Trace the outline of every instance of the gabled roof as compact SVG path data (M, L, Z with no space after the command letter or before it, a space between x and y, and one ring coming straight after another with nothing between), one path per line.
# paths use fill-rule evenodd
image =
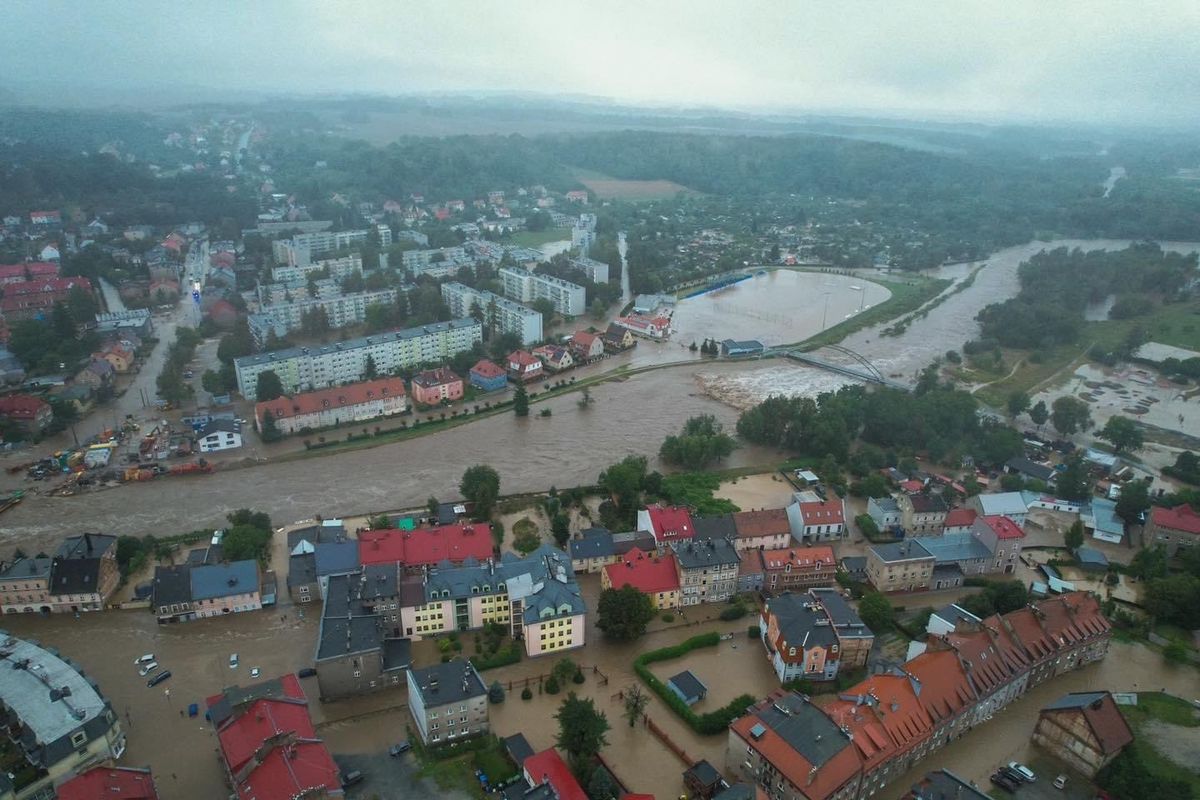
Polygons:
M260 588L259 582L258 563L253 560L244 560L227 564L195 566L191 571L191 593L194 601L213 599L235 595L258 592Z
M953 717L975 701L976 694L957 656L951 650L929 650L904 664L904 669L920 682L919 703L936 722L942 722Z
M915 513L939 513L948 511L948 507L944 499L938 494L913 493L908 495L909 501Z
M958 507L950 510L947 514L943 523L943 527L947 529L952 528L967 528L971 527L977 516L977 512L973 509L965 507Z
M149 769L141 769L122 767L96 766L59 785L55 791L57 800L157 800L158 796L153 778Z
M1024 515L1029 510L1021 492L1004 492L1002 493L976 495L984 516L997 515Z
M724 539L738 536L733 515L723 514L718 516L702 517L696 517L692 520L695 533L694 539Z
M402 563L408 566L435 565L443 561L461 562L469 558L484 560L494 555L490 524L455 524L410 530L379 530L361 532L358 539L359 559L360 564Z
M654 505L647 509L651 527L656 539L660 542L666 539L683 539L692 538L695 533L690 514L686 508L673 506L669 507Z
M1035 606L1043 615L1043 625L1049 637L1060 646L1068 646L1105 633L1112 627L1102 612L1096 597L1087 592L1076 591L1038 601Z
M337 542L323 543L317 543L314 548L315 561L318 575L323 576L354 571L359 567L359 547L358 542L351 540Z
M685 670L668 679L668 685L672 686L680 692L685 698L700 697L707 693L707 688L691 671Z
M491 361L486 359L481 359L471 368L470 372L482 378L491 379L505 377L506 375L505 371L497 365Z
M534 787L547 782L553 789L558 800L588 800L588 797L557 751L551 748L526 758L522 767L529 783Z
M678 590L680 585L675 556L670 553L661 558L654 557L635 547L625 554L622 560L614 564L606 565L604 569L613 587L618 588L629 585L646 594L674 591Z
M986 515L981 518L980 522L992 531L999 540L1008 540L1023 539L1025 535L1021 528L1017 526L1015 522L1007 516L999 515Z
M781 649L794 648L800 651L822 648L828 649L837 644L838 640L830 618L821 604L807 594L784 593L768 600L766 611L767 619L773 618L780 635L779 639L771 644ZM829 660L838 660L836 655Z
M518 349L508 355L507 360L510 365L513 364L523 367L536 365L540 366L542 361L528 351Z
M423 371L412 377L412 383L426 388L461 382L461 378L448 367L444 366L435 369Z
M1133 741L1133 732L1108 691L1069 694L1042 709L1042 715L1067 714L1081 714L1095 737L1104 755L1112 755L1118 752Z
M781 535L790 537L791 531L786 509L765 509L765 510L737 512L732 515L733 522L736 530L736 535L740 538L753 538L766 536Z
M570 552L572 559L583 559L603 557L608 557L614 555L613 535L606 528L591 528L581 532L580 538L572 539L569 544Z
M261 421L264 412L269 410L273 418L277 420L307 414L319 413L324 410L351 407L388 398L403 397L406 392L403 380L397 377L389 377L296 394L257 403L254 411Z
M805 525L844 524L844 507L840 498L832 497L826 500L817 502L798 502L800 515Z
M1197 535L1200 535L1200 514L1186 504L1181 504L1172 508L1154 507L1151 511L1151 519L1156 526Z
M761 551L761 555L763 567L768 570L786 570L790 564L791 569L800 572L834 568L835 560L832 548L827 546L817 546L815 547L799 547L765 550Z

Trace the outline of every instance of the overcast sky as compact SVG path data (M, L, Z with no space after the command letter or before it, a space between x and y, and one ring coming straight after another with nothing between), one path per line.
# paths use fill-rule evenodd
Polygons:
M774 0L730 2L641 0L431 1L195 0L188 2L4 0L2 16L8 34L0 51L0 82L107 85L117 89L176 84L225 90L389 93L507 90L595 95L624 102L824 111L853 111L1056 120L1182 122L1200 119L1200 1L1034 0L907 2L900 0Z

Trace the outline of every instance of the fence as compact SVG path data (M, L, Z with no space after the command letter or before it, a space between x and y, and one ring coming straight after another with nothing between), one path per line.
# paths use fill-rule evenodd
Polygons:
M647 715L643 713L643 721L646 727L673 753L683 762L686 767L691 767L696 761L662 729Z

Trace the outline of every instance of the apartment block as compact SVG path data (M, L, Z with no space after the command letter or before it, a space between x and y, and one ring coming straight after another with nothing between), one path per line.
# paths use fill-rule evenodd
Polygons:
M441 284L442 297L455 317L470 317L473 307L477 306L484 316L484 323L502 333L514 333L520 336L522 345L530 345L543 339L542 317L540 313L509 299L488 291L478 290L457 282Z
M367 308L373 305L394 305L397 298L397 289L380 290L338 295L326 298L311 298L305 294L294 301L265 306L260 313L248 315L248 325L256 346L260 348L264 346L272 333L281 338L291 331L300 329L306 316L323 312L331 329L364 322Z
M502 282L504 294L511 299L524 303L530 303L540 299L545 299L553 303L556 312L564 316L578 316L586 311L586 291L583 287L552 275L539 274L516 268L504 267L499 270L499 276Z

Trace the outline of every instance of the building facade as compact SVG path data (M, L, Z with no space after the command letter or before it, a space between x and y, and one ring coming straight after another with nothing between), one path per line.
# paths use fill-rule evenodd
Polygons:
M284 435L296 434L306 429L313 430L345 424L353 424L401 414L408 409L408 399L403 379L397 377L386 377L333 388L295 394L257 403L255 407L256 427L262 433L265 415L269 414L277 430Z
M477 671L468 661L453 661L408 671L408 703L413 722L424 745L435 746L485 734L490 730L488 714L487 690Z
M472 288L456 282L448 282L441 285L442 298L455 316L469 317L476 306L483 315L484 323L502 333L513 333L521 337L521 345L531 345L543 339L543 321L541 313L502 296Z
M583 287L552 275L535 273L520 268L504 267L499 270L499 275L505 296L520 303L530 303L540 299L549 300L554 306L555 312L564 316L578 316L586 311L586 291Z
M936 560L931 552L922 545L919 538L893 543L871 545L867 549L867 562L866 569L869 581L879 592L916 591L923 590L929 587Z

